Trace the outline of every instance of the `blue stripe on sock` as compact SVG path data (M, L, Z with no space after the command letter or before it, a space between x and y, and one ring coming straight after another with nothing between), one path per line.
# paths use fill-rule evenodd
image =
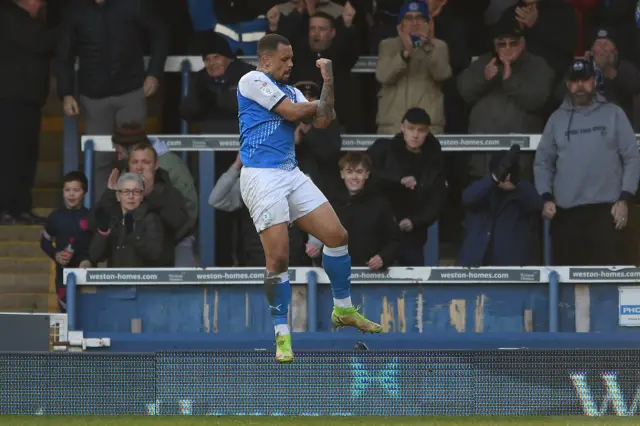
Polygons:
M288 324L288 309L291 298L291 288L289 280L275 285L274 286L275 290L273 300L269 300L269 306L274 325L284 325Z
M333 297L335 299L344 299L350 297L351 256L347 253L346 255L336 257L327 255L323 252L323 266L330 280Z

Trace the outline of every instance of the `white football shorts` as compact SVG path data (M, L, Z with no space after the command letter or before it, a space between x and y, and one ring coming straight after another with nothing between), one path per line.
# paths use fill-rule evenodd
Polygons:
M327 198L323 194L311 180L297 168L289 171L279 169L242 167L240 177L240 185L242 198L250 213L257 231L261 232L268 228L281 223L291 223L308 214L323 204L327 202Z

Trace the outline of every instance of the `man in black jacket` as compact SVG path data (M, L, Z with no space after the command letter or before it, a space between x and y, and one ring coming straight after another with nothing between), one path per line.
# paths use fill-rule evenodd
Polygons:
M47 30L37 16L43 4L42 0L15 0L0 3L0 75L0 132L5 152L0 161L0 225L10 225L18 222L27 224L42 223L42 219L37 217L31 212L32 206L31 192L35 178L38 155L41 111L49 92L49 64L55 45L55 33Z
M388 196L403 236L403 242L398 259L400 266L424 266L424 246L427 240L428 228L437 220L446 195L446 187L442 153L440 143L428 130L432 120L422 108L411 108L404 115L401 126L401 132L391 139L378 139L367 151L373 162L372 178Z
M393 265L401 245L401 233L395 219L393 210L388 200L367 184L372 166L370 158L365 153L357 152L350 152L341 158L339 164L341 177L345 181L341 192L331 199L331 203L335 210L341 222L349 234L349 248L353 266L365 266L373 270L385 269ZM322 252L322 243L310 235L305 252L313 259L318 259Z
M164 74L164 65L168 50L168 35L161 21L154 13L150 0L73 0L65 12L62 36L58 47L57 70L58 93L63 102L64 113L69 116L76 116L82 111L85 121L85 133L93 135L110 135L116 126L125 122L146 122L147 108L146 98L154 94L159 86L158 78ZM100 152L95 154L95 200L99 200L106 186L114 156L112 152ZM139 31L144 29L149 33L151 42L151 59L146 70L144 66L142 42ZM79 100L75 98L74 83L76 56L79 60L78 81Z
M187 96L180 105L180 117L190 122L200 122L200 131L204 134L234 134L239 133L238 114L237 85L240 78L249 72L255 70L255 67L247 63L236 59L227 41L220 35L212 31L196 32L196 42L199 47L205 65L203 69L192 74L189 90Z

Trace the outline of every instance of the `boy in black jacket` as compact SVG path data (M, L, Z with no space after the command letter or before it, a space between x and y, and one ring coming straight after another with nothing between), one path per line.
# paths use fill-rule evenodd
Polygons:
M59 304L62 313L66 312L66 288L63 283L63 267L75 268L79 267L84 268L90 267L88 249L92 234L89 228L88 220L89 210L82 206L88 184L86 176L82 172L73 171L63 177L63 189L64 207L53 211L49 216L43 229L40 244L44 252L56 262L56 286Z

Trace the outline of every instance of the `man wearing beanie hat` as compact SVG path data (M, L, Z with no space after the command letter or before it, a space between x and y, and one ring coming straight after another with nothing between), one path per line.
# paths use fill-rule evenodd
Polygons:
M377 119L378 134L392 134L396 133L404 111L414 106L426 110L432 121L431 131L437 134L443 132L445 123L444 108L444 98L441 88L441 83L452 75L448 47L445 42L431 36L431 21L427 5L422 1L410 1L402 6L398 15L397 37L384 40L380 43L376 74L376 78L381 85Z
M632 127L623 110L596 93L595 82L596 73L591 60L575 59L567 73L568 94L563 104L551 116L547 123L536 152L534 175L537 189L544 201L543 217L552 220L551 231L553 246L554 265L610 265L630 263L621 245L628 221L628 204L636 192L640 178L640 154Z
M427 240L428 228L437 220L446 196L446 192L443 159L440 143L430 131L431 119L425 110L420 108L409 108L401 119L400 131L391 139L378 139L367 151L373 163L372 184L377 185L389 199L402 233L402 247L398 256L399 266L424 266L425 261L423 248Z
M238 82L243 75L256 68L251 65L236 59L226 39L213 31L196 32L196 43L202 55L205 67L193 75L187 96L180 105L180 117L191 123L197 122L201 124L201 132L205 134L225 133L230 134L238 133L238 118L237 95L236 91Z
M586 52L585 57L592 59L596 67L597 79L597 91L603 94L606 99L622 108L631 122L636 131L640 131L640 111L634 115L634 101L640 93L640 73L633 63L624 59L620 59L618 50L615 42L616 36L613 28L598 28L595 34L595 39L590 50ZM564 85L565 90L562 92L566 92L566 85Z

